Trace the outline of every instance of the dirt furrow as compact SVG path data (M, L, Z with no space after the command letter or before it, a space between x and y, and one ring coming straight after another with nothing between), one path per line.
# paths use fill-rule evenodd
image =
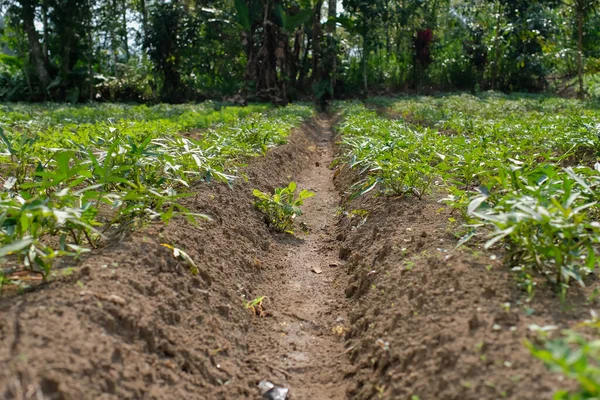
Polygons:
M340 198L333 184L333 172L328 168L333 159L331 120L326 118L316 119L313 140L315 144L313 162L304 169L300 175L290 178L297 182L300 189L310 189L316 196L306 201L300 221L308 226L309 234L298 233L297 237L277 236L271 250L271 259L279 271L259 290L270 298L267 304L273 314L271 318L257 321L250 334L250 342L258 344L254 354L273 375L263 377L290 389L290 399L345 399L347 386L344 376L351 371L343 339L347 326L347 317L344 306L346 301L340 276L342 269L335 233L336 213Z

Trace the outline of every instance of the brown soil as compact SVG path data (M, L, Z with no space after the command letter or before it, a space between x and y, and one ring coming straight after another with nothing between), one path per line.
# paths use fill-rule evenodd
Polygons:
M316 120L293 134L288 144L273 150L263 159L253 160L245 172L249 182L241 180L231 189L222 185L199 184L196 196L185 204L191 211L210 214L214 220L195 227L182 220L176 220L166 227L158 224L131 235L121 243L112 243L92 254L73 272L22 296L6 296L0 300L0 397L10 399L141 399L212 399L259 398L257 383L264 379L290 387L290 399L325 398L345 398L343 375L349 366L341 338L347 317L339 307L341 288L334 285L343 268L328 267L336 261L337 249L332 245L337 197L328 167L332 157L327 120ZM261 216L253 207L252 189L270 190L284 185L296 178L300 187L312 189L317 195L307 202L303 222L311 228L310 235L298 234L298 238L270 233ZM269 298L265 305L272 316L264 319L254 317L243 307L242 296L249 300L263 295ZM191 276L185 263L176 259L162 244L172 245L186 251L200 268L199 275ZM311 272L313 266L322 268L322 274Z
M349 202L346 191L358 177L346 168L328 169L334 155L330 118L318 117L293 134L288 144L273 150L264 158L251 161L246 171L248 182L241 180L231 188L221 185L201 184L186 205L192 211L210 214L214 220L195 226L178 219L166 227L157 224L94 252L74 270L27 294L4 296L0 301L0 399L259 399L258 382L265 379L290 390L289 399L421 399L550 399L555 388L566 386L523 348L523 339L535 337L528 329L529 324L570 326L588 316L587 303L574 292L567 312L549 289L541 287L531 302L515 287L514 276L488 254L475 247L453 251L459 226L450 220L455 216L433 198L423 201L368 195ZM271 190L294 180L317 195L306 201L300 221L310 228L308 234L298 231L296 237L271 232L253 206L252 189ZM188 266L160 244L168 244L186 251L199 267L199 275L191 276ZM244 308L242 298L252 299L265 295L264 308L270 315L260 319Z
M276 383L291 388L291 399L345 399L348 381L343 378L352 371L342 340L348 328L341 276L343 268L338 257L338 244L335 239L336 208L339 203L339 196L333 185L332 177L333 172L327 168L333 160L332 133L328 120L317 120L316 155L297 180L299 187L314 191L316 196L308 200L303 208L304 215L300 220L310 228L310 233L294 239L279 235L269 254L278 268L260 287L262 294L267 294L275 317L255 321L256 346L253 350L256 359L266 366Z
M413 198L378 197L371 194L344 203L347 217L340 221L339 236L343 241L339 256L345 259L349 277L346 294L351 301L350 330L347 336L350 358L356 370L349 399L408 399L489 400L503 398L524 400L551 399L555 390L573 387L547 370L541 362L533 358L523 344L526 339L535 342L537 337L528 327L532 325L569 328L589 317L589 308L596 304L586 302L586 296L575 288L571 289L567 303L562 304L553 291L541 282L533 299L529 302L525 293L517 288L515 275L502 265L501 254L487 253L475 242L468 248L454 250L458 239L455 234L461 227L454 221L460 218L437 201L438 196L420 201ZM357 178L354 172L343 167L336 179L337 188L344 190ZM598 281L589 283L586 294L598 286ZM362 216L367 214L366 223Z

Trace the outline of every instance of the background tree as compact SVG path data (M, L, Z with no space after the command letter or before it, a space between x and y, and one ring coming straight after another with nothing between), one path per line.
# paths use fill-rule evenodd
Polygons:
M577 83L579 95L584 95L584 82L600 72L600 18L594 11L600 0L344 0L174 0L168 2L151 0L0 0L2 56L0 60L0 99L22 100L89 101L161 101L178 102L227 97L239 93L248 98L284 103L301 98L314 98L322 105L335 95L340 97L399 91L426 92L445 90L474 90L535 91Z
M585 95L583 75L584 75L584 69L583 56L584 50L583 46L584 26L585 21L590 13L600 4L600 0L572 0L569 2L565 2L566 6L570 8L574 14L577 22L577 59L578 75L579 89L578 93L581 98Z

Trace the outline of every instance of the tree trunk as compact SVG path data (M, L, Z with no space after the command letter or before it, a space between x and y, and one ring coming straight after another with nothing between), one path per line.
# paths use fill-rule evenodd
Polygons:
M577 15L578 23L578 58L577 56L578 68L579 94L578 92L579 98L583 98L585 94L584 90L583 73L583 22L584 14L583 10L578 10L578 17Z
M337 51L335 38L336 28L336 24L335 20L337 17L337 0L329 0L328 17L329 22L327 26L328 40L328 57L330 58L329 69L328 73L331 86L331 97L334 98L335 91L337 64Z
M368 73L367 69L368 65L368 37L367 39L368 31L368 26L366 20L367 19L363 19L363 26L362 61L363 82L364 86L364 95L367 96L368 92Z
M288 50L284 43L288 40L287 36L281 30L279 25L274 19L274 12L282 3L278 0L263 0L262 38L262 42L258 50L252 63L248 62L249 72L254 72L256 76L256 91L259 98L281 104L287 104L286 92L283 83L286 73L285 68L281 67L286 64L286 53ZM279 80L278 72L278 65L282 76Z
M119 79L118 62L118 46L115 32L113 30L111 33L111 49L114 67L114 75L116 79Z
M49 49L48 45L49 41L48 26L48 9L47 0L44 0L42 4L42 12L43 34L43 51L44 61L47 66L49 62Z
M386 46L386 58L389 59L391 52L391 25L389 22L390 19L389 16L392 12L391 7L389 3L389 0L386 0L385 7L386 19L384 22L385 26Z
M331 22L331 20L335 20L336 17L337 19L337 0L329 0L328 3L328 22L326 31L330 34L335 34L336 30L336 24L335 22Z
M110 39L111 53L113 63L114 71L114 75L116 79L119 79L118 62L119 40L119 17L114 17L116 18L110 21ZM117 0L113 0L111 3L114 11L117 12L118 8L118 4Z
M125 54L126 60L128 61L130 56L128 42L128 33L127 18L126 14L127 10L127 5L125 0L123 0L122 7L122 25L123 39L123 43Z
M496 81L498 73L498 69L500 60L500 56L499 52L500 48L499 44L500 36L500 27L501 19L500 14L501 8L501 4L498 0L498 7L496 13L497 20L496 21L496 25L494 41L494 59L492 67L491 86L491 90L494 91L496 86Z
M310 35L307 35L306 42L302 59L299 80L298 78L298 83L299 87L304 87L305 80L309 67L307 64L308 60L309 48L310 50L312 44L311 37Z
M64 90L68 87L69 72L70 70L71 54L71 50L73 39L73 33L70 29L66 31L66 40L63 40L62 47L63 45L63 53L60 68L61 85Z
M29 45L29 49L36 73L42 87L42 91L44 98L48 97L47 89L51 82L51 78L44 61L43 52L39 40L39 36L35 28L34 20L35 18L35 10L34 5L31 0L21 0L23 24L23 28L27 36Z
M270 19L271 4L268 0L265 5L263 17L263 45L259 52L258 86L257 88L259 92L264 90L268 93L273 91L274 88L276 93L278 88L277 72L276 70L277 60L275 52L277 45L277 34L276 29L273 23ZM272 93L276 96L278 94Z
M312 45L313 63L312 67L313 73L312 79L313 83L318 83L322 80L321 55L321 12L324 0L317 0L313 13L314 20L313 24L312 33L313 40Z
M251 81L256 81L256 69L257 71L256 62L256 53L254 47L253 32L242 32L242 41L244 49L246 53L247 62L246 65L246 69L244 77L245 82L244 83L245 88L249 89L246 85Z
M304 38L304 26L302 25L296 29L294 36L293 52L291 57L292 59L290 63L290 79L292 84L294 88L298 89L298 73L301 67L301 57L302 45Z
M94 99L93 64L93 50L92 29L92 25L91 21L88 21L89 25L87 35L88 54L87 55L87 63L89 86L89 100L91 103Z
M146 1L144 0L140 0L139 3L140 7L140 11L142 18L143 41L143 43L144 47L148 45L148 35L149 37L148 28L148 17L146 5Z
M368 67L367 58L367 41L364 37L363 40L363 57L362 62L363 66L362 71L363 69L363 77L364 91L364 95L367 96L368 92L368 74L367 65Z

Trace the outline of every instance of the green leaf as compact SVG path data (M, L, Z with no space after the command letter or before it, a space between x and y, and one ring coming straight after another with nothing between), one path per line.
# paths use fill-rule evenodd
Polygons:
M0 249L0 258L10 254L21 251L30 247L34 242L34 238L25 238L13 242L1 248Z
M499 232L491 239L487 242L485 244L484 249L488 249L496 243L505 237L511 234L516 228L515 224L512 226Z
M6 145L8 150L11 155L15 155L15 153L10 140L8 138L4 133L3 129L0 126L0 138Z
M59 168L59 172L67 174L69 172L70 166L69 164L71 159L73 155L73 153L69 151L64 151L59 153L55 156L55 160Z
M282 25L285 30L289 32L293 32L296 28L306 23L311 19L314 14L313 9L302 9L297 13L293 15L287 14L281 5L278 5L277 8L278 13L282 21Z
M251 29L250 14L249 8L244 0L235 0L235 5L237 21L244 29L246 32L250 32Z
M471 215L489 198L486 196L478 196L471 201L468 206L467 211L468 214Z

